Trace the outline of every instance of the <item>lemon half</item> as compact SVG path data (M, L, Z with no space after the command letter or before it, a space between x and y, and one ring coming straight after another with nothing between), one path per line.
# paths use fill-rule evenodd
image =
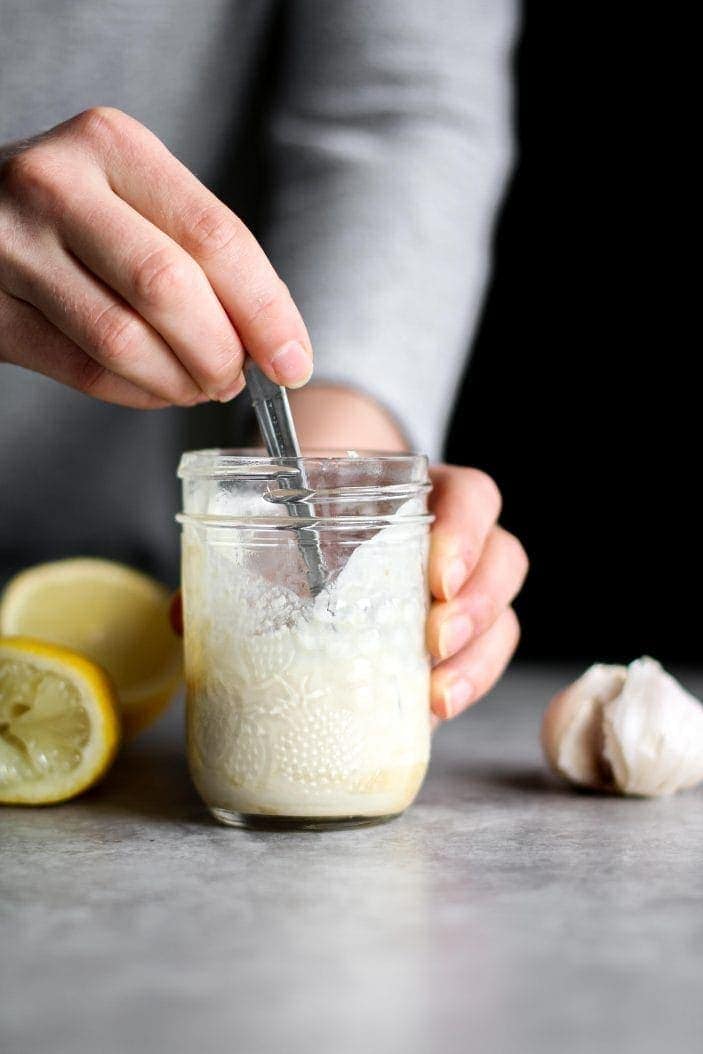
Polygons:
M27 638L0 638L0 802L8 804L48 804L71 798L91 786L104 775L114 758L120 738L119 705L115 691L108 677L100 667L70 650Z
M0 598L0 636L22 635L61 645L81 653L105 669L115 684L120 701L124 734L129 738L148 725L168 706L181 683L182 673L181 642L172 631L168 616L170 593L165 587L148 576L116 562L93 558L75 558L37 565L19 574L9 582Z

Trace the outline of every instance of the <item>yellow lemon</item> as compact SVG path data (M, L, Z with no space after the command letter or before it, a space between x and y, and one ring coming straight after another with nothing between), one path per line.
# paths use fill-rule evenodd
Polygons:
M182 673L181 642L172 631L168 616L170 593L165 587L148 576L118 563L94 558L75 558L37 565L18 574L7 585L0 599L0 635L22 635L61 645L81 653L105 669L115 684L121 705L123 729L128 739L147 726L168 706L181 683Z
M0 638L0 802L8 804L48 804L71 798L90 787L105 774L115 756L120 736L119 702L110 680L101 668L80 655L65 648L24 637Z

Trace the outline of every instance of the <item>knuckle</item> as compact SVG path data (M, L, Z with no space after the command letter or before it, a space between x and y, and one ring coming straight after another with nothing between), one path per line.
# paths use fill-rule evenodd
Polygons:
M502 495L494 479L487 473L479 469L469 469L471 483L473 487L479 491L486 502L498 511L500 511L502 504Z
M119 109L107 106L95 106L87 109L73 117L68 126L82 138L102 144L107 143L111 144L119 140L123 137L129 118Z
M521 576L525 575L529 568L529 558L521 541L513 534L507 531L503 530L503 543L506 549L508 560L513 565L519 570Z
M217 349L212 349L204 369L208 385L216 391L223 391L234 384L241 372L243 357L237 345L231 341Z
M169 305L181 299L191 286L188 265L169 247L162 247L154 250L134 265L132 276L132 286L139 301L158 309Z
M496 622L501 613L501 609L498 602L497 598L488 592L483 591L481 592L474 592L471 597L471 608L472 616L478 632L482 632Z
M106 363L111 372L120 374L142 361L148 349L149 335L139 317L126 310L116 302L104 309L93 322L91 328L91 345L98 361ZM153 397L159 405L169 405L164 395L168 396L170 401L179 405L190 405L200 392L195 383L184 376L182 382L173 382L164 387L164 394ZM143 398L149 397L147 392Z
M113 365L124 364L137 358L143 350L144 336L138 319L116 303L110 305L100 313L91 325L92 344L97 354L108 361Z
M276 277L273 283L262 288L251 296L249 308L245 314L246 325L251 326L267 318L276 311L281 304L291 298L288 288L282 280Z
M98 390L107 374L107 370L96 361L86 356L78 365L76 369L76 385L77 389L85 394L93 395L98 394Z
M232 212L222 204L208 204L185 222L184 248L190 253L205 260L224 253L241 235L243 225Z
M41 206L54 204L61 196L65 177L62 177L62 168L55 157L45 148L35 146L14 155L5 162L2 169L2 180L5 191L11 196L23 201L30 201Z

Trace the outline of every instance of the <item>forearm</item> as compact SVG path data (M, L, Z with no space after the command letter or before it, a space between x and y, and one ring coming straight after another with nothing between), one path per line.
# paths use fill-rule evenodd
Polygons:
M402 452L408 450L408 441L392 414L373 398L350 388L313 383L304 388L288 392L302 449L346 450L351 449Z
M315 350L315 375L320 382L370 392L395 415L413 447L437 457L470 343L486 278L491 224L510 156L508 58L515 18L514 0L454 0L442 5L441 17L420 0L390 0L381 4L321 4L313 0L293 0L284 6L287 21L279 86L271 107L269 130L269 194L262 232L265 247L292 292L309 328Z

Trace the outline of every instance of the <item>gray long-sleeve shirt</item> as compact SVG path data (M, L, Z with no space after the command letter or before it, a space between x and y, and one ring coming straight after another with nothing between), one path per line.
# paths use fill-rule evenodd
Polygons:
M438 455L486 280L491 224L510 158L508 60L515 24L515 0L216 0L0 0L0 143L32 135L94 104L118 106L144 123L201 179L250 222L302 310L316 350L316 379L342 382L370 393L391 409L419 449ZM177 538L172 519L177 502L174 472L180 449L199 444L232 445L241 405L144 413L102 404L14 366L0 367L0 577L25 562L86 551L135 561L173 579Z

